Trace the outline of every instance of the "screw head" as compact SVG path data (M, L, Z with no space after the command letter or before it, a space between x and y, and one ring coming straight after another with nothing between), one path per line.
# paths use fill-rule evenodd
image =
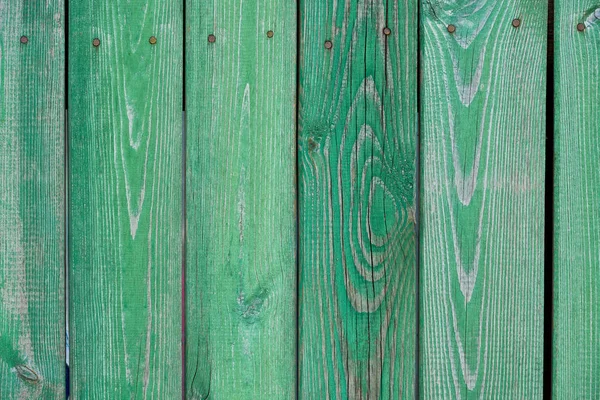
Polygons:
M455 33L456 30L456 26L452 24L449 24L447 27L447 31L450 33Z
M21 36L20 41L20 43L25 44L29 43L28 42L28 37L26 36Z
M274 32L271 30L270 29L267 33L267 37L270 38L272 38L274 36Z
M100 41L99 38L94 38L92 42L92 43L94 47L98 47L100 45Z
M157 40L155 36L151 36L149 39L149 43L153 45L157 43Z
M326 40L328 41L325 41L324 45L326 49L331 49L333 46L332 42L330 40Z
M211 34L208 37L208 41L209 43L213 43L217 40L216 39L215 35Z
M521 20L519 19L514 19L513 18L512 25L514 28L518 28L521 24Z
M577 25L577 29L580 33L581 32L585 31L586 28L584 23L578 23Z
M386 26L383 30L384 35L389 36L391 33L391 29L387 27Z

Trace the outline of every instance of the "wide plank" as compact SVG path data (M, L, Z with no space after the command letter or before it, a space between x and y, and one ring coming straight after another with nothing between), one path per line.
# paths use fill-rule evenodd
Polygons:
M552 378L553 399L591 399L600 397L600 209L598 205L600 198L600 141L598 123L600 119L600 94L597 89L600 78L600 4L591 0L555 0L555 140L554 239L554 302Z
M65 17L63 0L35 1L0 0L0 399L59 399L65 397L65 317L64 292L65 232L64 146L64 69L65 65L64 38Z
M183 23L182 2L154 0L101 0L92 2L69 2L69 159L70 163L69 282L71 397L77 399L181 398L182 377L181 322L182 220L182 139Z
M189 0L186 9L186 309L186 393L188 399L293 399L296 391L296 272L295 183L296 7L294 2L270 0L241 1L227 0L197 2Z
M421 49L422 53L421 241L420 308L420 391L424 399L540 399L543 389L545 136L546 110L547 0L483 0L474 2L426 1L422 3Z
M416 317L416 207L415 194L417 127L417 5L415 1L352 0L344 3L333 0L301 0L299 80L300 108L298 141L300 305L299 328L299 397L305 399L410 399L415 397Z

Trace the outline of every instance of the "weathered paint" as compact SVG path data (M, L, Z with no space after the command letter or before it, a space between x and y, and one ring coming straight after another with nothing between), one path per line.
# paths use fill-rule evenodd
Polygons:
M92 2L69 2L69 133L70 165L69 284L71 397L75 399L100 398L106 399L137 398L177 399L181 397L182 364L181 358L182 178L182 30L182 1L134 0L103 0ZM148 43L151 36L158 38L155 45ZM92 44L95 37L102 42L97 47Z

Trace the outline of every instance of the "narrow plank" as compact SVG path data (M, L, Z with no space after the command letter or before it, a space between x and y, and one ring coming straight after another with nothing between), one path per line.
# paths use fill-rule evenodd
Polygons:
M292 2L272 0L239 1L228 0L193 2L187 2L186 43L186 205L186 361L186 384L188 399L255 399L292 399L296 388L296 338L295 155L296 37L296 5Z
M71 395L74 399L100 398L107 399L136 398L181 399L182 364L181 359L182 179L182 91L183 19L181 2L152 0L101 0L93 2L71 2L69 8L69 115L70 165L69 284ZM93 38L99 38L98 47L93 46ZM150 44L150 36L156 37L156 44Z
M308 399L394 399L415 398L415 289L416 275L415 186L417 128L417 3L413 1L353 0L344 4L333 0L301 0L299 156L300 258L300 275L299 396Z
M538 0L485 0L464 4L446 0L423 3L422 36L422 216L421 279L420 384L422 396L428 399L541 398L543 381L544 199L547 1Z
M0 399L65 398L65 338L64 275L65 240L64 167L64 26L63 1L32 2L1 0L0 5L0 241Z
M600 271L600 210L597 205L600 198L600 171L597 166L600 149L598 122L600 118L600 94L597 89L600 78L600 8L598 2L589 0L557 0L555 4L556 23L555 28L555 151L554 268L553 397L559 399L590 399L600 397ZM577 24L583 24L584 32L577 29Z

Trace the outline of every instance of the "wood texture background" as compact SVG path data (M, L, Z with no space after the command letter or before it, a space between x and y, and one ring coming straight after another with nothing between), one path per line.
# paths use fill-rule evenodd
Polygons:
M539 0L485 0L463 4L445 1L424 1L421 32L422 62L421 166L422 170L421 273L420 285L421 327L420 391L424 399L469 398L541 398L543 381L544 218L547 22L547 2ZM446 27L451 24L457 28L454 34L449 33ZM513 27L512 19L521 19L520 27Z
M27 2L4 0L0 4L0 399L65 398L65 371L64 244L64 59L64 18L62 1ZM28 44L19 42L22 35L28 36Z
M71 398L246 399L400 399L543 398L543 373L550 374L553 399L596 398L600 393L600 263L599 154L600 5L590 0L555 0L555 170L552 238L545 238L546 125L548 0L297 0L293 2L270 0L121 0L69 1L67 17L64 0L0 0L0 399L57 399L65 397L65 300L69 306ZM554 260L552 371L543 371L544 314L544 243L553 240ZM69 279L69 300L65 298L65 264Z
M75 399L101 398L106 399L137 398L175 399L181 397L181 280L182 258L182 42L183 22L182 3L178 1L104 0L92 2L69 2L69 120L70 172L69 278L71 397ZM94 37L102 41L97 48L92 45ZM151 36L158 38L155 46L148 43Z
M555 153L554 264L553 393L555 399L596 398L600 395L600 269L600 209L597 204L600 197L600 147L598 123L600 119L600 94L597 89L600 75L600 5L596 2L587 0L556 0L555 70ZM578 32L577 23L585 23L585 32Z
M188 2L186 30L186 111L187 153L186 330L186 390L188 399L293 399L296 389L296 247L295 174L296 22L296 4L288 1L264 0L251 1L224 0L220 1ZM207 37L215 35L215 43L209 43ZM273 30L273 38L266 37L269 30Z
M300 294L299 397L309 399L397 399L414 397L416 244L415 231L415 193L417 45L417 6L415 2L385 1L350 1L345 4L334 1L301 0L300 4L301 16L299 77L300 81L299 153ZM324 47L326 40L332 41L331 50ZM387 36L382 32L388 26L391 34Z

